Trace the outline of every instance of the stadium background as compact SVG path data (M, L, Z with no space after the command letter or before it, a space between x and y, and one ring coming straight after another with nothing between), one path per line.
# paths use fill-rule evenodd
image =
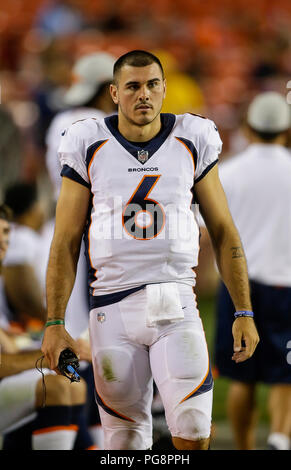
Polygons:
M61 98L65 88L71 83L71 68L76 59L84 54L95 51L106 51L118 56L132 49L146 49L158 54L164 66L168 82L168 91L163 111L177 113L190 111L202 114L214 120L219 128L223 143L222 159L228 158L246 146L243 127L247 104L258 91L275 90L287 96L287 84L291 76L291 2L287 0L235 0L175 0L149 0L145 2L106 0L41 0L0 0L0 79L1 95L0 118L0 196L7 184L18 179L37 182L46 212L49 217L53 204L53 192L45 166L45 133L52 118L61 108ZM215 325L214 300L217 278L213 266L210 246L203 246L201 250L201 265L198 272L199 309L203 319L211 356ZM215 447L230 448L231 438L225 419L225 401L227 381L218 377L216 381L213 411ZM259 433L263 440L266 433L267 419L265 405L266 389L260 385L258 397L261 412Z

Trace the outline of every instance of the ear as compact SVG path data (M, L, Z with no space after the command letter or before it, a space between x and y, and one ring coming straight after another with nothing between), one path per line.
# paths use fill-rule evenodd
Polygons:
M167 85L166 80L165 78L163 83L164 89L164 99L166 97Z
M110 84L110 92L113 102L117 105L119 101L118 98L118 90L116 85L112 84Z

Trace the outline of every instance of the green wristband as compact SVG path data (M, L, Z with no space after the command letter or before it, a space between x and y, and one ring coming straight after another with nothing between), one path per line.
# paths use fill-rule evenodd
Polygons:
M63 320L56 320L52 321L47 321L45 325L45 327L56 325L65 325L65 321Z

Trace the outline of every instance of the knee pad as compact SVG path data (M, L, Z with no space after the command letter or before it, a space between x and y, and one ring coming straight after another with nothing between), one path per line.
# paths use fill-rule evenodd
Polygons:
M210 435L211 419L206 415L204 411L194 408L184 408L181 412L177 414L176 421L176 431L174 436L189 440L196 440L205 439L209 437Z
M106 429L104 447L107 450L146 450L149 446L147 440L141 431L135 429L131 429L127 427L126 428Z
M211 426L212 400L212 390L209 391L177 405L172 412L167 414L167 420L169 428L173 437L179 437L188 440L196 440L205 439L210 436Z

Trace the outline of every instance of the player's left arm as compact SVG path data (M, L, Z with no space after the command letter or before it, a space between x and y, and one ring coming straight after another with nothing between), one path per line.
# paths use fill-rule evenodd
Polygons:
M225 194L218 175L218 165L215 165L204 177L195 184L195 192L196 198L199 204L200 211L203 217L211 238L215 253L217 264L222 278L229 292L235 306L236 310L252 310L250 297L249 284L246 260L240 237L236 228L229 210ZM254 320L250 317L240 317L235 319L233 326L234 348L233 360L237 362L242 362L252 356L258 343L259 339Z

